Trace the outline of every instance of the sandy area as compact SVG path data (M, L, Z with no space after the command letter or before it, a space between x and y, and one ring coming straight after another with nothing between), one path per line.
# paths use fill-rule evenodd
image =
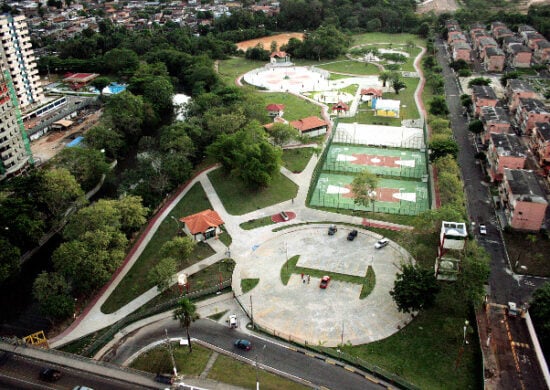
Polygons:
M259 43L261 43L265 50L270 50L271 42L276 41L278 48L282 45L287 43L291 38L296 38L303 41L303 33L284 33L282 34L249 40L237 43L237 48L241 50L245 51L249 48L254 47Z

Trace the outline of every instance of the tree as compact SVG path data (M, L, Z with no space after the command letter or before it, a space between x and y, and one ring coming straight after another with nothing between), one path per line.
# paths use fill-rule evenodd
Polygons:
M109 171L109 165L105 160L105 156L101 151L93 149L78 147L64 148L55 158L54 162L57 167L67 169L73 175L84 191L88 191L94 188L99 182L104 174Z
M302 52L306 59L315 59L320 62L322 58L329 59L333 59L345 53L351 42L349 37L348 37L333 25L321 25L318 29L311 33L306 35L302 45Z
M163 257L168 257L176 259L180 265L183 265L192 253L196 245L196 241L195 241L189 237L174 237L172 240L165 242L162 246L160 250L160 255Z
M550 348L550 282L546 282L533 293L532 300L530 305L529 312L533 320L537 334L541 339L544 350L546 354Z
M491 84L491 80L487 78L481 77L476 77L478 78L471 79L468 83L468 87L471 88L474 86L488 86Z
M191 323L200 318L198 313L196 312L196 308L195 304L191 302L188 298L182 298L178 303L178 307L174 310L173 314L173 318L180 322L180 326L186 329L189 351L192 352L191 338L190 337L189 330Z
M47 205L53 217L57 219L62 219L63 215L76 200L82 203L85 201L83 191L73 175L66 168L54 168L44 172L44 185L42 193L42 199Z
M444 96L434 96L432 100L430 101L429 106L430 106L429 110L430 114L437 116L445 116L449 114L449 110Z
M105 110L105 114L116 130L120 131L125 137L128 143L133 144L137 143L142 132L141 127L144 120L144 104L141 96L137 96L128 91L124 91L124 92L111 96L107 102Z
M351 187L354 197L354 203L361 206L368 207L371 202L373 205L373 212L374 210L374 204L376 193L375 191L378 185L378 179L376 175L367 170L364 170L357 175L356 175L352 182Z
M482 121L477 119L476 119L474 120L473 120L469 123L468 128L469 131L475 134L480 134L484 131L484 127Z
M390 293L398 307L399 311L406 313L413 311L418 311L432 306L435 301L436 294L438 293L440 288L434 275L433 270L425 269L409 264L405 264L402 269L402 273L398 274L394 283L394 287Z
M33 284L33 295L38 302L40 307L40 311L51 320L60 320L66 318L74 312L74 300L70 293L70 288L63 276L55 272L50 273L44 271L38 275Z
M150 270L148 274L148 279L151 284L156 285L159 292L166 290L171 284L173 276L177 271L176 261L172 258L163 258L152 268Z
M13 275L19 270L19 265L20 251L17 247L12 245L6 238L0 237L0 284Z
M428 210L417 215L413 220L413 226L417 232L425 234L432 234L440 231L442 221L461 221L465 220L465 209L460 210L454 205L444 205L438 209Z
M428 22L422 22L418 28L418 35L424 39L428 37L430 33L430 26Z
M407 87L406 86L405 82L398 78L392 80L392 88L396 94L397 95L399 94L400 90L401 90Z
M103 89L111 83L110 79L107 77L98 77L92 81L91 84L94 88L95 87L98 91L99 89L101 96L102 94Z
M383 87L387 87L386 86L387 81L391 79L392 73L388 71L384 71L380 73L378 79L383 82Z
M100 124L93 127L86 133L85 144L92 148L100 151L103 150L106 156L112 158L117 158L122 150L123 151L126 145L123 135L118 131L103 124Z
M457 143L452 139L445 136L433 136L429 144L429 148L431 151L430 156L430 161L434 161L449 154L456 158L458 154L459 149Z
M123 75L127 75L132 73L138 68L139 62L139 58L137 54L133 50L122 48L116 48L111 50L104 54L103 59L105 66L109 70L113 73Z
M63 231L63 237L67 240L77 240L88 231L107 230L118 231L121 227L121 219L120 212L112 200L101 199L88 206L79 210L70 219Z
M478 245L475 240L467 240L465 247L465 255L461 263L461 271L457 280L457 285L461 287L457 290L463 294L466 301L476 306L481 304L486 293L485 289L485 285L489 276L490 270L489 262L490 258L485 249Z
M277 145L282 146L292 139L297 139L300 135L298 131L293 127L287 124L279 123L274 123L268 130L269 134L273 140L274 144Z
M147 222L147 216L149 209L142 204L142 198L138 196L126 195L117 200L106 201L113 203L120 216L120 229L128 235L132 232L137 230Z

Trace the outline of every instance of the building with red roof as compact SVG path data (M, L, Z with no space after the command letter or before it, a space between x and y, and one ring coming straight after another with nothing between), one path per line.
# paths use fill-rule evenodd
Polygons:
M222 232L221 227L224 223L224 222L216 211L209 209L192 215L178 219L184 224L183 231L187 234L191 236L197 241L203 241L216 236Z
M341 111L345 112L349 111L349 105L341 101L338 102L338 103L332 106L332 111L337 111L338 115Z
M270 63L274 65L293 65L290 61L290 57L286 52L282 51L275 51L270 54Z
M306 136L313 137L325 134L327 131L328 123L324 120L318 117L312 116L313 117L308 117L295 121L290 122L290 125L297 129L301 134Z
M284 113L284 108L286 107L282 104L276 104L272 103L267 105L266 108L270 117L282 117Z

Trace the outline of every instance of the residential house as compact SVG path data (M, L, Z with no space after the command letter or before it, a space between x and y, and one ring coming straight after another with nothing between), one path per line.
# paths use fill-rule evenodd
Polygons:
M501 107L485 106L480 108L481 110L479 118L483 125L483 132L482 139L484 144L489 140L491 133L495 133L502 134L510 133L511 126L510 119L505 109Z
M505 55L503 51L499 48L488 47L485 51L484 66L487 72L501 72L504 68L505 59Z
M468 63L470 63L473 61L472 54L472 49L469 43L463 42L458 43L452 43L451 48L452 53L451 53L453 61L463 60Z
M514 35L514 34L506 25L506 24L499 22L493 22L491 25L491 33L494 39L498 41L499 41L505 37L510 37Z
M511 36L513 37L507 37L503 38L501 45L501 47L507 55L511 46L520 45L524 45L523 40L515 36Z
M544 220L548 202L535 174L529 170L524 170L504 169L503 180L499 187L499 192L501 204L505 212L506 220L507 224L513 229L536 232L540 230Z
M519 98L540 98L540 96L537 92L527 81L519 79L510 79L507 81L507 85L505 89L505 95L507 102L510 114L514 115L519 104Z
M482 31L476 31L472 33L472 39L471 37L472 44L475 50L478 51L479 49L480 44L480 40L487 38L491 38L492 39L488 33L484 30Z
M531 135L532 130L537 122L550 122L550 108L544 104L541 100L530 98L520 98L515 117L516 122L520 130L524 134Z
M296 129L303 135L313 137L325 134L327 132L328 124L326 121L320 118L312 116L295 121L291 121L290 124L292 126Z
M522 35L521 34L521 33L529 31L532 31L536 32L536 29L529 25L520 25L518 28L518 34Z
M188 235L192 236L195 241L203 241L213 237L217 237L222 231L221 227L224 223L224 222L216 211L210 209L178 219L183 223L183 231Z
M447 37L447 43L452 43L453 41L462 40L466 43L466 37L465 37L463 32L462 31L459 27L453 27L449 29Z
M465 35L461 32L456 32L458 33L453 34L452 39L450 36L449 40L449 44L451 45L459 43L466 43L467 41L467 39Z
M531 49L526 46L522 44L515 44L508 47L507 62L511 66L517 68L528 68L531 66L531 62L533 54Z
M533 56L536 61L540 64L546 64L550 63L550 42L546 40L542 40L544 41L539 41L536 43L536 47L534 50L534 54Z
M546 40L546 39L542 34L538 33L533 33L535 34L529 34L525 43L530 49L534 50L537 42Z
M529 146L535 157L540 167L544 168L547 172L550 171L550 122L542 123L538 122L533 129L530 140Z
M503 180L504 169L523 169L527 158L526 149L522 144L518 136L514 134L503 134L491 133L489 139L489 143L487 151L487 170L492 182L497 181L499 182Z
M497 43L492 37L486 36L487 37L483 37L479 38L478 42L478 46L477 50L479 58L484 61L487 51L488 48L498 48L498 44Z
M282 104L272 104L274 103L266 105L266 109L270 117L282 117L284 113L284 108L286 107Z
M472 97L473 105L475 110L474 113L477 118L481 112L481 107L488 106L494 107L498 104L498 99L493 89L489 86L480 86L474 85L472 88Z
M487 33L484 25L480 23L473 23L469 30L470 34L470 38L473 42L475 37L475 36L480 33L485 33L483 34L488 35Z

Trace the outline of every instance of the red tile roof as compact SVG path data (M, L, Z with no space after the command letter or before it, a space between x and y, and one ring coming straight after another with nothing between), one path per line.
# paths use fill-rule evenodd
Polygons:
M372 88L368 88L366 89L362 89L360 93L362 95L372 95L381 97L382 95L382 91L378 89Z
M275 51L270 54L271 59L273 57L284 58L288 55L287 54L285 51Z
M274 103L266 105L266 109L269 111L280 111L284 110L284 107L286 107L282 104L272 104Z
M302 132L315 129L321 127L326 126L329 124L328 123L320 118L312 116L295 121L290 122L290 126L291 125L298 130Z
M186 225L188 229L191 234L196 234L205 232L208 228L213 227L217 227L225 223L221 218L216 211L208 209L192 215L178 219Z
M332 110L342 110L347 111L349 110L349 106L345 103L341 101L338 102L338 103L332 106Z

